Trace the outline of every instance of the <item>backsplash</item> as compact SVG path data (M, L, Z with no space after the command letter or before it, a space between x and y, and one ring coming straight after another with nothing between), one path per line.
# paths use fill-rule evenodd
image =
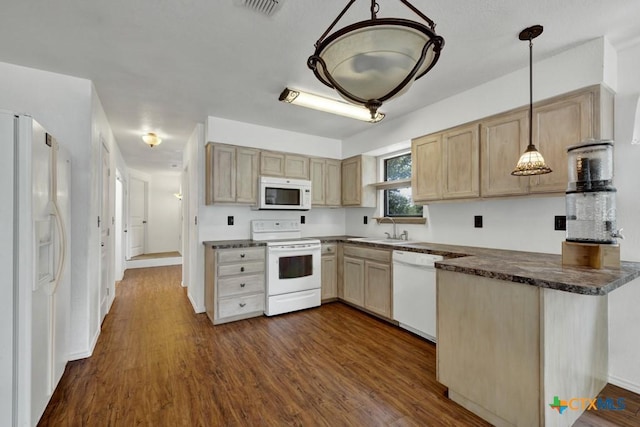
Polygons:
M334 235L345 235L345 209L315 208L308 211L264 211L254 210L247 206L237 206L214 205L201 207L199 221L200 236L202 241L213 240L250 239L250 221L256 219L299 219L304 215L305 223L300 225L303 237ZM227 225L229 216L233 216L233 225Z

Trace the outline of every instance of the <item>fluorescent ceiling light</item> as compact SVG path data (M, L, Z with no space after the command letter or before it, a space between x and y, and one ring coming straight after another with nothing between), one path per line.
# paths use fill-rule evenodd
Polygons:
M373 123L377 123L385 117L384 113L377 112L373 120L370 111L366 107L360 106L337 100L313 94L287 88L285 88L278 99L281 101L318 110Z

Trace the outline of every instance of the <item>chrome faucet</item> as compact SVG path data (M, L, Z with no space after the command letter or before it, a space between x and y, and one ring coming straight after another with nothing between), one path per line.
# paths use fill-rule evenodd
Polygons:
M379 224L383 222L383 220L388 220L392 222L393 226L393 236L389 235L391 234L387 232L384 233L386 234L388 239L397 239L398 237L396 231L396 224L393 218L387 217L383 217L378 220L378 222Z

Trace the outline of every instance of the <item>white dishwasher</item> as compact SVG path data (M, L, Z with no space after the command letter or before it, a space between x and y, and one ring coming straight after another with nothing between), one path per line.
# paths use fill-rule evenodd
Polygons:
M399 322L401 327L436 343L436 275L434 263L443 260L442 256L406 251L393 251L393 318Z

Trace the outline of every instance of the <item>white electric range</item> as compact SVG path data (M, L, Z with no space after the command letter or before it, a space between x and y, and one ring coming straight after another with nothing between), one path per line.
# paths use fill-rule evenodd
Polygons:
M321 302L321 240L301 237L300 220L252 220L251 225L251 239L258 241L265 241L267 246L266 289L265 315L270 316L319 306Z

